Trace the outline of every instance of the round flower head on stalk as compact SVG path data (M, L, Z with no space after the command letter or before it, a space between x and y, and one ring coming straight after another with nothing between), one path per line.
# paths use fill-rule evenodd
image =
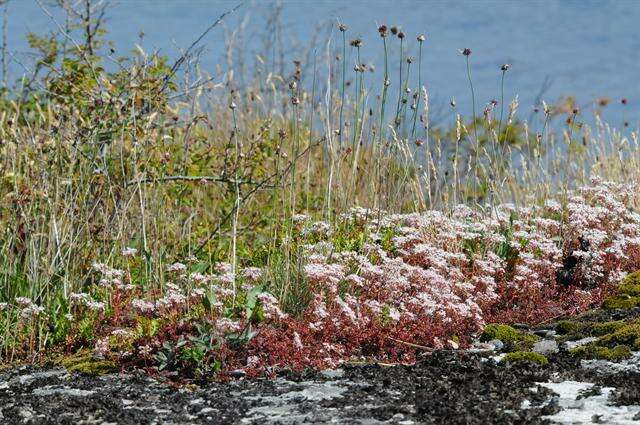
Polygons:
M425 41L426 40L426 36L423 34L421 34L417 36L417 41L421 43Z
M503 64L501 67L501 71L506 72L510 67L510 65L508 64Z
M470 56L472 52L471 49L467 48L465 48L458 51L464 56Z
M381 37L386 37L388 29L386 25L381 25L378 27L378 31Z

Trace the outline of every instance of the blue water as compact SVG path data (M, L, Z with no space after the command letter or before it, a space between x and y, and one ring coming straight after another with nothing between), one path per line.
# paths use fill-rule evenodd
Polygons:
M463 112L469 111L471 103L464 60L457 49L471 48L472 77L476 91L478 110L491 99L500 97L500 64L511 64L505 83L506 97L520 96L520 116L528 116L546 80L551 84L543 94L543 99L552 102L565 95L576 95L586 115L595 99L606 95L612 102L603 112L604 119L617 126L628 120L634 128L640 117L640 38L636 29L640 18L640 0L598 1L530 1L501 1L489 0L467 1L283 1L284 43L308 43L315 27L339 21L349 24L348 37L361 36L364 41L363 57L377 66L376 77L381 80L382 48L376 29L379 23L400 25L413 45L418 33L427 34L423 59L424 79L435 105L447 105L453 96ZM158 50L174 57L223 11L235 5L235 1L175 0L121 0L113 5L108 14L109 39L113 40L119 51L126 52L138 41L148 51ZM247 16L247 55L260 49L263 42L264 15L275 2L255 1L249 3L206 37L202 65L213 73L218 65L224 65L223 32L234 28ZM17 57L26 58L27 47L23 37L24 32L53 29L54 25L33 0L11 0L9 6L8 45ZM629 105L623 106L619 100L625 96ZM146 34L141 43L138 37L140 30ZM22 70L14 64L12 69L18 73ZM334 41L339 36L334 30Z

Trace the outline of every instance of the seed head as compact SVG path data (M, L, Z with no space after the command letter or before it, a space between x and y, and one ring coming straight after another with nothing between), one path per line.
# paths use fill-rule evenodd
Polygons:
M390 29L390 30L393 35L397 35L399 30L397 26L392 26Z
M627 105L628 101L627 98L623 98L622 97L621 102L623 105Z
M504 64L501 66L501 70L504 72L506 72L510 67L510 65L508 64Z
M339 30L342 32L346 32L347 28L348 29L347 25L346 25L342 23L341 22L338 26Z
M237 104L236 106L235 102L232 101L229 106L229 107L231 110L235 110L237 108Z
M297 89L297 85L296 81L291 81L289 84L289 88L294 91Z
M425 41L426 40L426 36L423 34L421 34L417 36L417 41L419 41L421 43Z
M387 35L387 26L383 24L378 27L378 31L381 37L386 37Z
M298 105L300 103L300 99L296 96L293 96L291 99L292 104L294 105Z
M405 33L401 31L399 31L397 35L400 40L401 38L401 40L405 38Z
M362 46L362 40L359 38L357 38L350 41L350 45L353 47L357 47L358 48Z
M457 107L456 106L456 103L455 98L451 98L450 102L450 106L453 108Z
M471 55L472 52L471 49L467 48L463 48L465 49L461 50L462 55L467 56L467 57Z

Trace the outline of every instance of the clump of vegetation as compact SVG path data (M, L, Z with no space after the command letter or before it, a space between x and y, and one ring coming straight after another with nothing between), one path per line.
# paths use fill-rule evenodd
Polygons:
M635 271L635 272L628 274L621 282L618 289L621 294L625 294L632 297L640 296L640 271Z
M537 364L541 366L547 365L548 361L547 357L539 353L528 351L515 351L505 355L501 360L501 362L506 363L517 363L528 362Z
M540 337L516 329L508 325L495 323L497 324L492 324L486 325L480 336L480 340L484 342L490 341L495 339L499 340L505 344L504 350L509 351L517 351L530 349L536 341L540 340Z
M594 343L590 343L583 346L576 347L570 350L570 354L573 356L585 359L602 359L616 362L630 358L632 354L629 347L625 345L618 345L612 348L600 346Z
M627 310L640 306L640 271L636 271L626 276L620 283L618 287L618 294L610 297L605 300L603 304L603 308L611 310L614 309L622 309Z
M91 375L102 375L115 372L118 370L118 366L114 361L96 358L90 353L85 350L77 353L59 358L56 363L66 368L70 372L74 372Z
M621 320L619 321L612 321L597 323L592 324L590 328L590 334L593 336L597 336L599 337L614 332L624 326L625 326L625 322Z
M253 375L275 373L278 368L333 367L356 356L409 363L417 355L410 347L463 346L485 326L482 340L501 339L510 351L529 349L538 338L499 323L535 323L589 308L611 292L612 276L640 268L639 228L634 210L639 194L628 182L640 175L640 151L619 134L599 127L594 133L571 111L559 139L551 130L562 111L546 103L534 123L517 120L518 101L503 106L491 101L480 116L461 117L440 129L431 121L428 92L420 83L414 86L411 71L420 73L421 60L399 73L367 71L361 63L352 71L353 95L347 93L345 84L322 88L323 77L310 56L284 63L258 60L254 75L240 78L233 68L220 80L201 73L194 44L175 60L136 48L132 54L114 58L96 10L87 10L66 9L70 32L27 37L37 58L32 74L0 91L0 256L0 361L42 357L53 347L67 354L93 352L65 362L69 369L101 372L115 366L200 377L242 369ZM408 60L405 41L382 25L375 36L386 58L390 42L401 46L401 68ZM336 69L342 69L341 81L348 81L346 59L350 53L367 61L361 40L347 53L345 27ZM401 75L395 111L390 112L387 92L395 75ZM471 69L471 50L464 49L464 64ZM605 236L585 243L585 233ZM416 35L420 52L426 38ZM587 248L593 255L576 255Z
M612 347L619 345L626 345L635 350L640 350L640 323L630 323L618 327L612 332L602 336L597 341L598 345Z
M555 330L558 335L569 335L578 333L584 326L580 323L575 321L567 320L563 320L558 322L555 326Z
M625 294L621 294L610 297L605 300L603 304L603 308L609 310L615 310L617 309L626 310L634 308L640 306L640 297L633 297Z

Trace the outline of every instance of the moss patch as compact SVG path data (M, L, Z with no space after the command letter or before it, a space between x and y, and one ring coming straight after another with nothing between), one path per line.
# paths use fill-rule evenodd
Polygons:
M592 343L586 345L574 348L570 350L570 354L573 356L585 359L602 359L612 361L619 361L630 358L632 354L630 348L625 345L619 345L612 348L600 346Z
M634 297L640 296L640 271L636 271L628 275L621 281L619 287L619 293L624 294Z
M608 309L629 309L640 306L640 271L636 271L626 276L620 283L618 289L618 295L607 298L603 304L603 308Z
M497 339L505 343L505 351L514 351L530 349L536 341L540 339L539 337L519 331L508 325L504 324L488 324L484 329L480 337L481 341L486 342Z
M114 361L106 360L102 360L93 358L92 355L85 352L80 352L73 355L59 358L55 363L65 367L70 372L77 372L96 376L116 372L118 368Z
M538 353L527 351L514 351L516 352L509 353L504 356L501 361L503 363L509 363L530 362L535 363L542 366L548 364L548 359L543 355Z
M620 345L626 345L635 350L640 350L640 323L634 323L630 324L626 324L618 328L614 331L601 337L596 341L597 345L610 347L614 347Z
M625 310L633 308L640 306L640 297L636 297L625 294L621 294L619 295L613 296L606 299L603 304L603 308L609 310L617 309L621 309Z
M567 320L564 320L557 322L555 326L555 330L558 335L565 335L572 334L578 332L582 328L582 324L573 321Z
M624 326L625 326L625 322L621 320L619 321L613 321L598 323L594 323L591 327L590 335L598 337L614 332Z

